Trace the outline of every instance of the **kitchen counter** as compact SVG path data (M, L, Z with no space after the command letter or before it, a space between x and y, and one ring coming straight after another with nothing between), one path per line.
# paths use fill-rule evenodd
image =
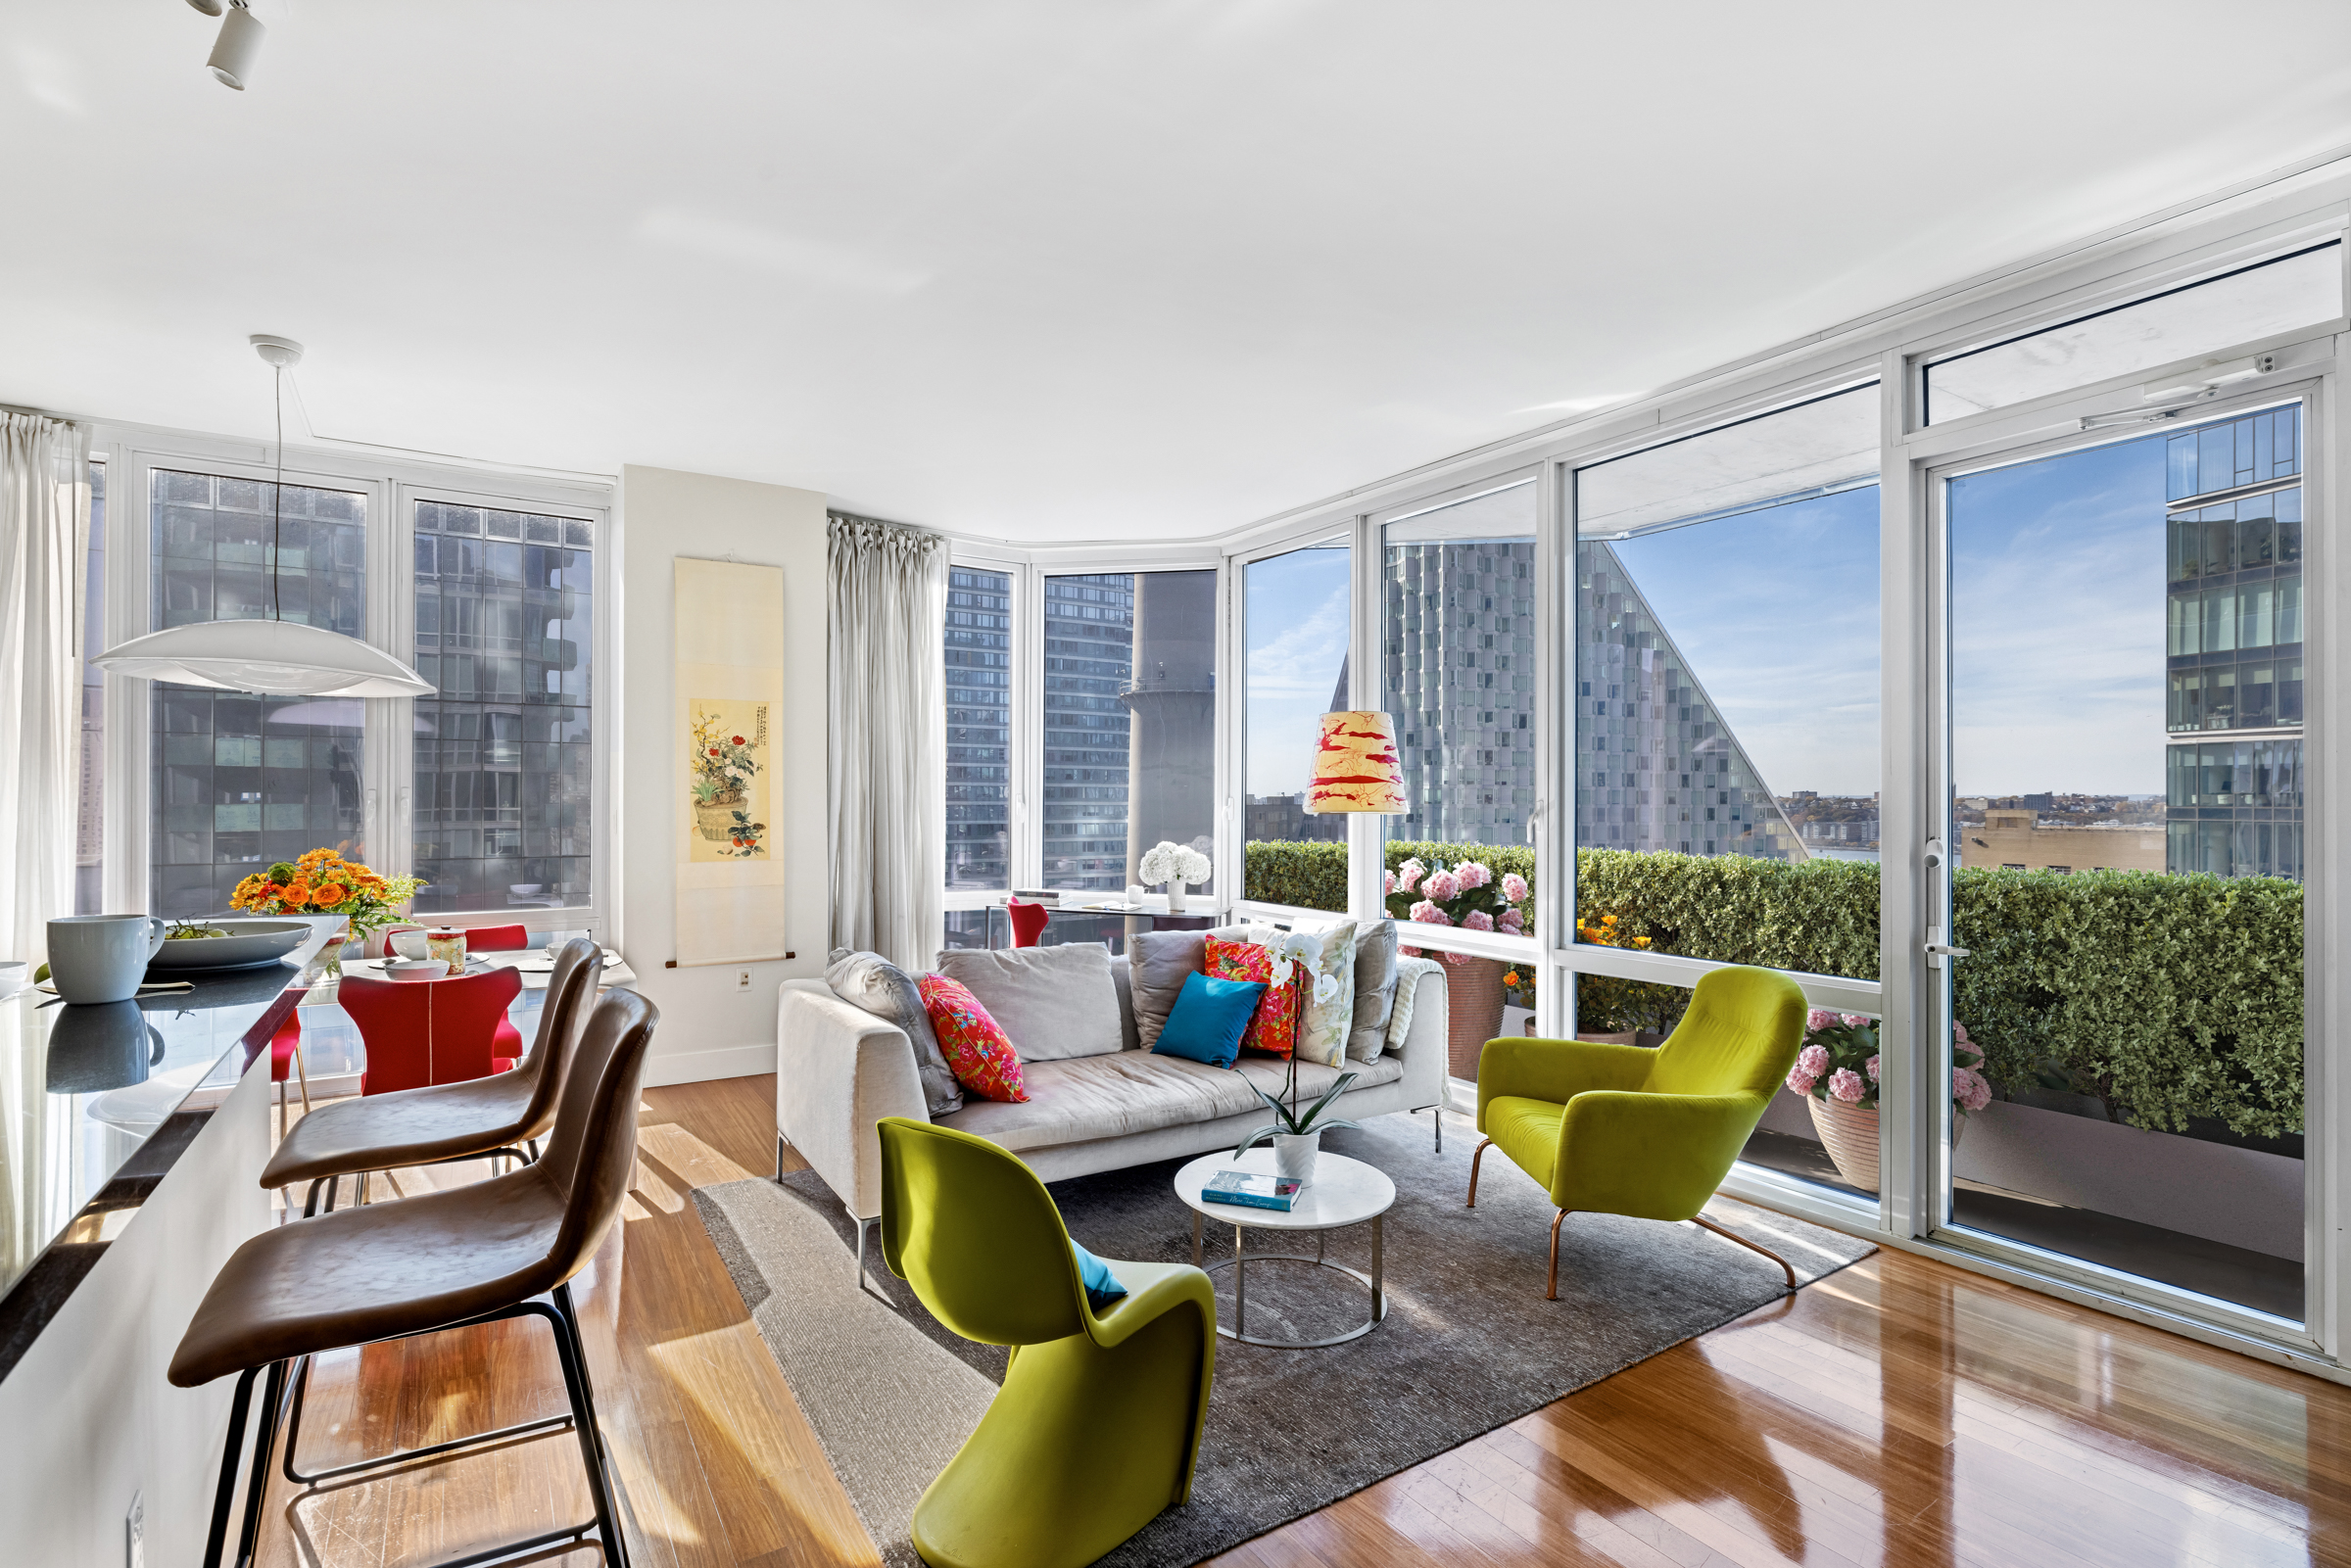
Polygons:
M32 987L0 1001L0 1379L5 1379L196 1138L300 999L301 968L342 927L340 919L312 919L313 934L283 961L256 970L196 978L193 990L155 995L108 1009L73 1007Z

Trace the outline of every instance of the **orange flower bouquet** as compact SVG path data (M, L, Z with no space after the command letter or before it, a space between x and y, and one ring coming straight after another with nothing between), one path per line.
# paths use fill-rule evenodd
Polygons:
M261 915L340 915L347 918L355 938L403 920L402 909L426 882L415 877L384 878L362 864L345 860L337 850L320 848L306 853L295 863L280 862L238 882L230 901L233 909Z

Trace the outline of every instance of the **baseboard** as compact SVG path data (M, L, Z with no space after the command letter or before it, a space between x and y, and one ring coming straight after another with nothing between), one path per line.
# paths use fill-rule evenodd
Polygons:
M771 1042L670 1054L655 1054L647 1062L642 1082L645 1088L771 1073L776 1070L777 1047Z

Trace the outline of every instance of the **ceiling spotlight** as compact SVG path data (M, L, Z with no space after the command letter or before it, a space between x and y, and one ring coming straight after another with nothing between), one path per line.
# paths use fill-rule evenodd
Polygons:
M257 60L265 28L241 0L231 0L217 38L207 64L215 77L229 88L242 91L246 87ZM200 10L216 11L217 3L210 10L199 0L190 0Z
M214 17L220 16L223 8L221 0L187 0L192 8L207 16Z

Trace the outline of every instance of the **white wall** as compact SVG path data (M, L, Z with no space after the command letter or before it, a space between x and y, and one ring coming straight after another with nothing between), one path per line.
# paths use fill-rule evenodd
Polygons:
M234 1378L187 1391L169 1385L166 1369L204 1294L234 1249L268 1223L268 1197L254 1179L269 1154L268 1058L265 1052L237 1085L0 1386L0 1562L47 1568L118 1568L126 1560L125 1518L134 1491L144 1496L145 1562L152 1568L192 1568L201 1561Z
M821 976L828 942L826 496L816 492L633 465L623 469L620 637L622 748L617 832L623 880L617 944L662 1016L645 1080L649 1086L773 1071L777 988L785 977ZM675 838L673 558L683 555L781 566L785 580L786 695L779 768L782 827L778 838L789 876L788 944L795 960L752 965L749 989L736 988L741 966L673 969Z

